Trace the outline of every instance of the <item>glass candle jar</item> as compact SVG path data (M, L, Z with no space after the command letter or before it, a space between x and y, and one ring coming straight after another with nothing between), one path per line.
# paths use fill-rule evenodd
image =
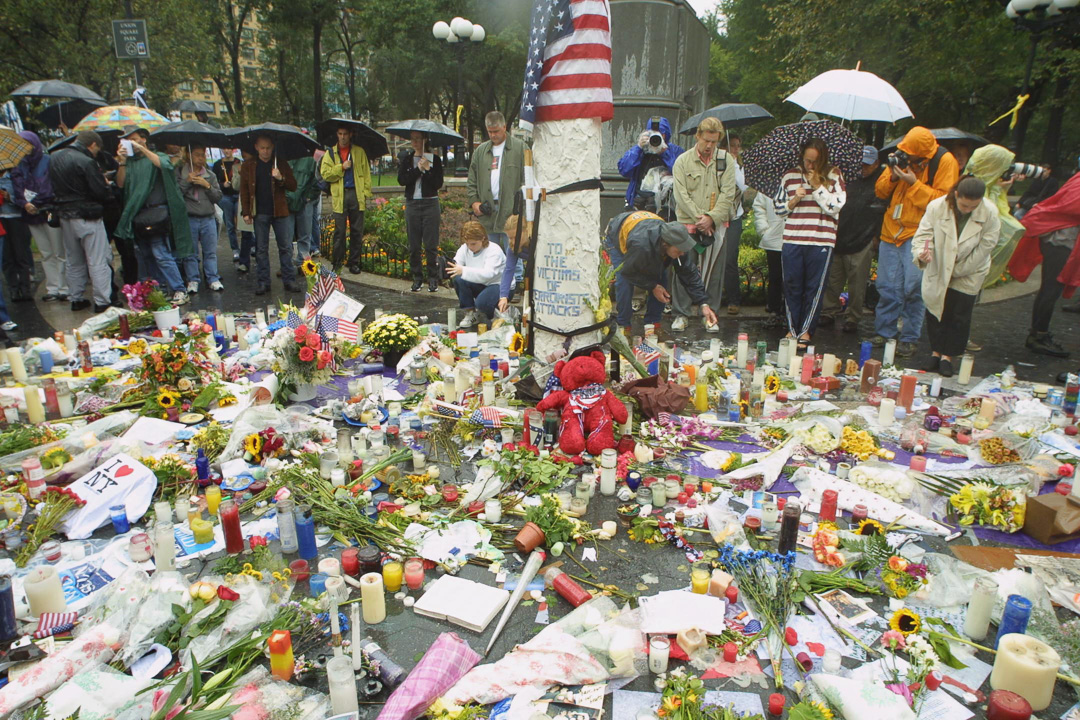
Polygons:
M501 501L497 498L492 498L485 501L484 511L487 522L498 523L502 520L502 506Z
M652 503L655 507L663 507L667 501L667 495L665 483L660 481L657 481L651 485Z
M110 516L114 529L117 534L126 534L130 529L130 523L127 514L126 505L115 505L110 507Z
M357 549L357 555L360 567L360 574L376 573L380 572L381 566L381 553L377 546L368 544Z
M560 508L564 511L569 511L571 503L573 499L573 494L568 491L560 491L555 494L560 504Z
M404 563L404 576L406 584L409 590L418 590L422 587L424 580L424 570L423 561L418 558L411 558Z
M582 515L587 511L588 503L588 498L576 497L571 501L570 514Z
M457 501L459 496L459 490L457 486L452 484L445 484L442 488L442 496L444 501L448 503L452 503Z
M658 675L666 672L668 667L669 654L670 650L670 641L668 637L664 636L652 636L649 642L649 659L648 664L651 672Z
M591 484L584 481L580 481L575 486L575 498L588 500L591 495Z
M320 456L320 461L319 465L320 475L323 479L329 480L333 469L337 467L339 463L339 457L336 451L324 451Z
M647 486L643 485L639 485L636 492L636 500L638 504L643 506L651 503L652 499L652 490Z
M681 491L681 483L677 480L670 479L665 481L664 482L665 494L667 499L670 500L677 499Z
M128 548L129 557L133 562L140 563L150 560L153 555L154 548L149 535L146 533L137 533L130 538Z

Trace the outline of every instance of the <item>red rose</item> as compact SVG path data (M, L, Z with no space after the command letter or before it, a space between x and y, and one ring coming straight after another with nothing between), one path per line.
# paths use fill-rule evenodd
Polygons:
M301 361L306 362L310 362L315 359L315 353L313 349L306 346L301 348L299 352L299 357Z
M326 367L331 362L332 358L332 354L328 351L320 351L318 354L318 369L322 369Z
M224 601L235 601L240 599L240 594L223 585L219 585L217 591L218 598Z
M308 329L306 325L301 325L295 329L294 334L295 339L297 343L302 343L305 339L308 332Z
M513 452L516 448L516 446L512 443L507 443L502 446L502 451Z
M306 338L306 342L308 347L314 350L320 348L321 344L321 340L320 336L316 333L310 333Z

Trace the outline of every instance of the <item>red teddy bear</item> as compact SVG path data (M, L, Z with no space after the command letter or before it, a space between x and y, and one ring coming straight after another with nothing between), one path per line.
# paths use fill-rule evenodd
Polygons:
M536 406L540 412L556 408L561 410L559 446L567 455L576 455L586 450L593 455L599 455L603 449L616 447L613 422L624 423L627 418L627 408L603 384L606 378L605 364L606 358L603 352L593 350L592 354L579 356L568 361L559 361L553 369L563 388L551 393Z

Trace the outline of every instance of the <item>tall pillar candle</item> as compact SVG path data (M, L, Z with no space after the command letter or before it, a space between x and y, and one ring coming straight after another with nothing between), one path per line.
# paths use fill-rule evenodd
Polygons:
M745 369L748 355L748 333L739 333L737 341L736 366Z
M905 408L906 411L910 413L914 402L914 397L917 381L914 375L906 373L900 378L900 384L899 395L897 405Z
M836 356L831 353L825 353L823 356L821 376L824 377L831 377L835 376L836 360Z
M777 365L780 368L785 368L789 365L791 345L788 338L782 338L779 342Z
M967 608L963 630L968 637L977 642L983 641L988 632L992 609L997 597L998 585L991 577L979 577L975 582Z
M884 426L890 426L894 421L894 416L896 405L896 401L890 398L882 398L878 415L878 424Z
M858 365L859 363L860 368L872 357L872 343L869 341L862 341L860 348L860 355Z
M169 520L156 523L154 530L154 558L156 571L170 571L175 570L175 536L173 523Z
M383 579L380 574L372 572L364 575L360 578L363 617L366 624L377 624L383 621L386 616L385 597Z
M14 379L18 383L24 383L28 380L28 376L22 355L21 348L17 345L6 350L7 359Z
M355 673L352 659L344 656L335 656L325 663L331 699L332 711L334 715L340 715L358 712L358 699Z
M808 352L802 359L802 364L800 378L801 384L805 385L809 384L813 376L815 360L814 356Z
M882 363L883 366L893 365L895 360L895 354L897 342L895 338L891 338L886 341L884 348Z
M967 385L970 383L973 369L973 364L974 356L970 354L963 354L961 358L959 370L957 378L957 382L962 385Z
M1042 711L1050 705L1061 660L1059 653L1044 642L1027 635L1014 633L1006 635L1000 639L990 679L990 686L995 690L1008 690L1016 693L1028 701L1033 711Z
M44 406L40 394L40 390L36 384L30 384L23 388L28 419L31 424L39 424L44 422L46 418Z
M31 569L24 579L24 589L32 616L39 617L44 613L61 613L66 611L67 605L58 573L55 567L48 565L42 565Z
M793 380L799 376L799 371L801 367L801 360L797 351L797 346L792 346L789 357L788 368L788 374Z
M996 403L994 399L990 398L983 398L981 402L980 412L978 417L982 418L991 423L993 422L996 412Z
M870 392L877 384L880 378L882 365L880 361L873 359L868 359L863 363L860 378L860 392L865 394Z

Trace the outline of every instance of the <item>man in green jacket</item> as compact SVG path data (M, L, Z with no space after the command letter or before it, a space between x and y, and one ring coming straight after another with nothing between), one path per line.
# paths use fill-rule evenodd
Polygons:
M504 115L497 111L491 111L484 117L489 140L479 145L472 154L467 183L467 194L472 213L488 233L489 241L497 243L505 252L509 240L503 230L506 221L513 212L514 198L524 183L524 154L527 146L524 141L508 136ZM520 285L522 271L520 260L515 275L515 282Z
M345 235L346 220L349 225L348 267L350 272L356 274L360 273L360 260L363 235L364 213L366 202L372 195L369 161L364 149L353 144L352 129L345 125L340 125L337 130L338 144L323 156L319 169L324 181L330 184L335 231L332 264L336 271L344 264L346 254Z
M289 162L297 183L297 190L287 191L286 196L290 213L290 218L294 227L293 233L296 249L296 261L298 265L306 258L310 257L318 247L318 239L312 236L312 217L321 194L317 183L316 162L313 156L306 156Z

